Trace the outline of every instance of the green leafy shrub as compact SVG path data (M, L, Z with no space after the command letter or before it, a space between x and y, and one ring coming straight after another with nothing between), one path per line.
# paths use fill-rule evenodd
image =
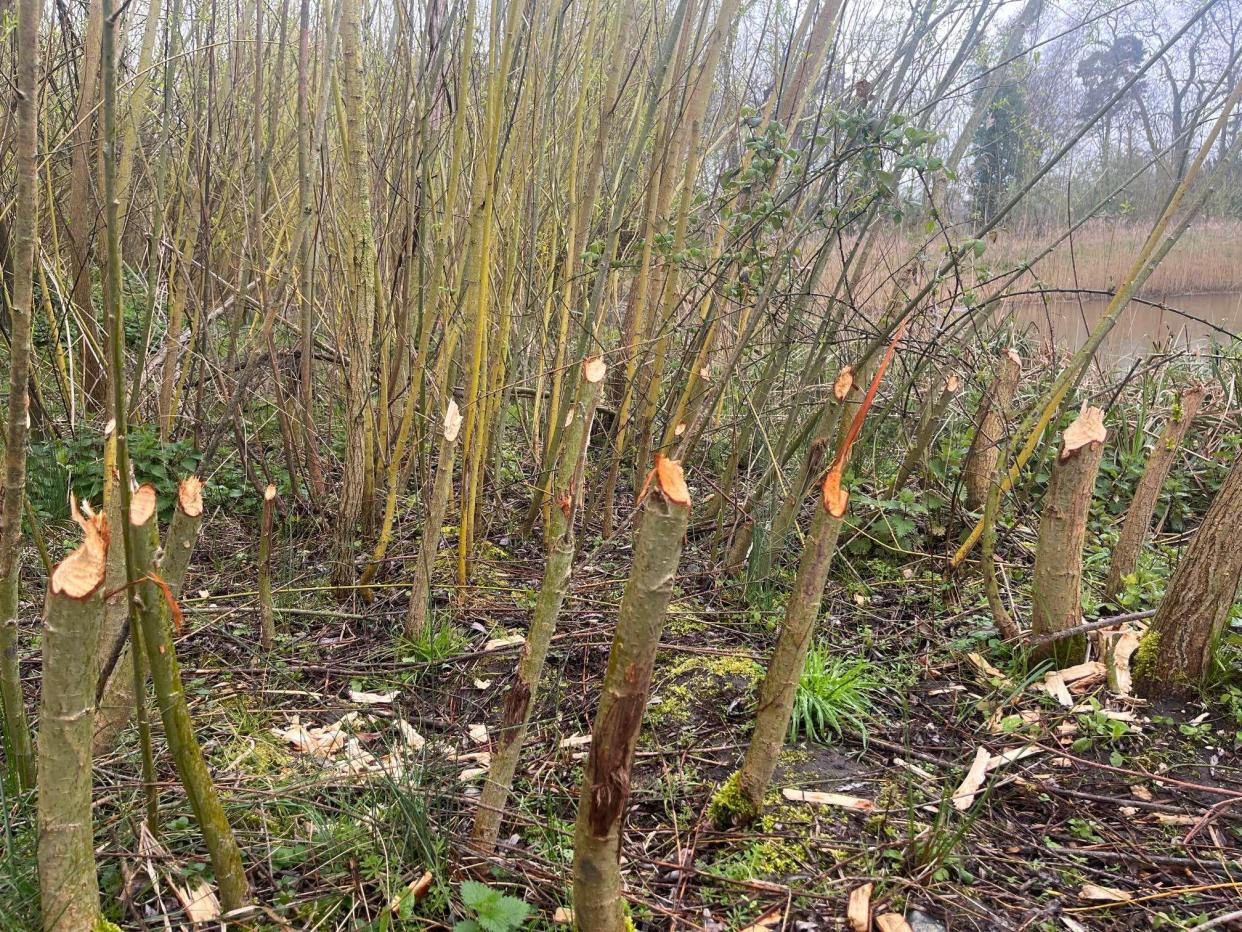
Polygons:
M466 881L461 884L460 891L463 904L471 915L469 919L457 923L454 927L454 932L510 932L521 927L529 915L530 907L524 901L502 893L487 885L476 881Z

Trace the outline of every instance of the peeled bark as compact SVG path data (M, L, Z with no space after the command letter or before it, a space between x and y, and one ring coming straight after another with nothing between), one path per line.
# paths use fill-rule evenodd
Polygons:
M462 418L455 400L450 399L445 419L429 508L416 558L404 633L407 638L416 639L422 635L426 627L431 575L451 494L455 458Z
M964 466L963 479L966 490L967 508L978 509L985 503L992 476L996 466L1000 446L1005 440L1013 399L1021 373L1022 359L1013 348L1009 348L998 354L996 372L991 386L979 410L976 431Z
M1211 672L1214 652L1230 616L1242 579L1242 549L1237 542L1238 526L1242 519L1242 460L1232 468L1170 580L1165 595L1136 654L1135 683L1137 694L1152 698L1193 692L1205 682Z
M1125 588L1124 577L1134 572L1163 487L1188 429L1204 400L1205 388L1197 384L1182 392L1160 436L1150 454L1123 523L1118 541L1113 551L1105 591L1106 597L1113 599Z
M20 675L18 652L18 606L22 520L24 510L31 373L31 347L38 141L36 73L39 59L38 26L41 14L40 0L20 0L17 11L16 164L16 193L11 251L13 270L10 303L9 388L4 457L4 485L0 526L0 702L3 706L3 734L12 776L20 789L35 785L35 764Z
M250 901L250 889L240 852L202 754L188 710L174 644L170 606L160 586L151 576L154 569L151 527L155 520L156 498L154 487L144 486L134 493L129 516L135 553L136 569L143 576L136 588L137 606L144 644L169 749L207 848L219 888L221 903L226 911L242 908Z
M1061 449L1054 462L1039 529L1032 583L1031 635L1036 638L1077 626L1081 621L1082 556L1088 515L1106 435L1102 411L1097 408L1086 408L1063 434ZM1085 657L1086 642L1084 634L1043 645L1034 651L1032 659L1036 662L1051 658L1060 666L1081 662Z
M50 579L43 626L43 670L38 751L38 863L44 932L82 932L94 929L99 916L99 898L93 839L91 741L94 715L97 654L95 649L104 610L105 559L109 550L107 523L103 515L78 516L76 506L73 513L84 531L84 542L55 569Z
M678 463L664 460L644 499L639 526L635 535L633 561L623 596L592 732L592 741L581 789L575 836L574 863L574 909L577 925L592 932L622 932L626 928L619 862L622 824L629 798L634 753L649 693L653 667L681 554L689 513L689 499Z
M472 839L479 851L490 854L494 847L539 688L546 657L569 586L575 547L574 520L577 511L590 429L606 370L603 360L596 357L584 363L578 398L571 412L560 451L553 490L555 501L551 510L547 538L548 556L534 614L518 664L515 680L510 687L503 706L503 718L476 813Z

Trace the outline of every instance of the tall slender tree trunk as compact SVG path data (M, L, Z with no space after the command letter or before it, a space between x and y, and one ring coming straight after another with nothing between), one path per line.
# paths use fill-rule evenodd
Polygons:
M1242 460L1233 466L1171 578L1164 597L1135 657L1135 685L1137 694L1151 698L1190 693L1202 686L1211 674L1214 654L1229 618L1242 581L1242 548L1238 544L1238 528L1242 520Z
M1082 557L1089 511L1106 435L1101 409L1087 407L1063 433L1060 450L1054 461L1039 528L1032 584L1031 634L1035 637L1059 632L1081 624ZM1033 660L1052 658L1061 666L1080 662L1085 656L1086 638L1080 635L1051 643L1035 651Z
M346 139L348 147L346 174L349 202L345 208L349 297L341 314L341 340L349 355L345 367L346 403L346 453L341 488L340 512L335 531L332 581L341 587L355 580L355 555L360 536L374 515L374 424L372 348L376 301L376 260L370 190L370 159L365 109L366 93L361 55L362 29L362 5L356 0L342 0L340 38Z
M431 497L414 566L414 573L404 631L406 638L416 639L423 635L426 627L431 575L452 493L454 467L462 417L455 400L450 398L444 421Z
M1206 392L1203 386L1197 385L1186 389L1179 396L1161 434L1150 454L1123 523L1118 542L1113 551L1105 591L1108 598L1115 598L1125 588L1124 577L1134 572L1157 505L1162 487L1175 461L1185 436L1203 401Z
M13 270L13 289L10 302L9 389L4 458L4 485L0 529L0 695L4 713L3 732L12 777L19 788L34 786L35 764L20 675L18 608L29 417L29 387L31 375L31 344L35 234L37 218L38 94L36 79L39 58L38 29L41 12L41 0L19 0L17 29L16 158L17 190L11 247Z

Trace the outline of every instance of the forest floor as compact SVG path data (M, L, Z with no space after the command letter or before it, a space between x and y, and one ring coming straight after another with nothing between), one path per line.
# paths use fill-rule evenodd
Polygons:
M632 915L639 929L810 930L844 928L850 891L871 883L873 911L903 913L915 932L942 930L1186 928L1242 906L1242 698L1157 708L1111 693L1096 670L1056 697L1040 688L1045 676L1006 663L976 583L945 579L941 561L914 555L839 559L819 632L828 658L843 658L862 708L814 743L801 739L786 749L765 817L748 830L715 830L704 814L712 793L740 762L791 571L777 566L762 583L726 579L709 560L707 538L693 536L683 560L643 730L623 851ZM481 863L465 845L494 723L542 572L540 547L496 533L483 544L470 589L436 589L435 631L417 645L399 639L407 599L401 576L376 585L374 601L340 604L325 587L326 563L296 542L319 537L303 526L276 562L277 646L259 650L249 524L217 511L203 535L183 598L187 630L178 645L191 709L263 903L260 929L447 929L463 917L457 881L471 875L531 904L530 928L567 928L574 819L587 738L629 557L627 528L606 544L588 537L553 647L498 856ZM108 913L126 929L178 927L185 915L172 887L191 892L207 863L163 743L154 722L164 821L160 842L136 843L133 826L142 807L134 729L96 775L100 870ZM952 797L981 750L1025 755L990 772L976 800L960 812ZM399 540L389 565L401 566L415 548ZM441 579L452 577L448 544Z

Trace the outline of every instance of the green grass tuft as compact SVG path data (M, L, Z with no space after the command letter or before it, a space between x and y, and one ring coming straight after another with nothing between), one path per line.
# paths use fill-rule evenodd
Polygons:
M825 743L833 737L839 737L848 728L859 733L865 741L867 730L866 720L871 710L871 697L880 687L880 680L871 662L865 659L851 660L833 655L828 645L814 644L808 652L795 697L790 723L790 738L795 739L800 735L813 742Z

